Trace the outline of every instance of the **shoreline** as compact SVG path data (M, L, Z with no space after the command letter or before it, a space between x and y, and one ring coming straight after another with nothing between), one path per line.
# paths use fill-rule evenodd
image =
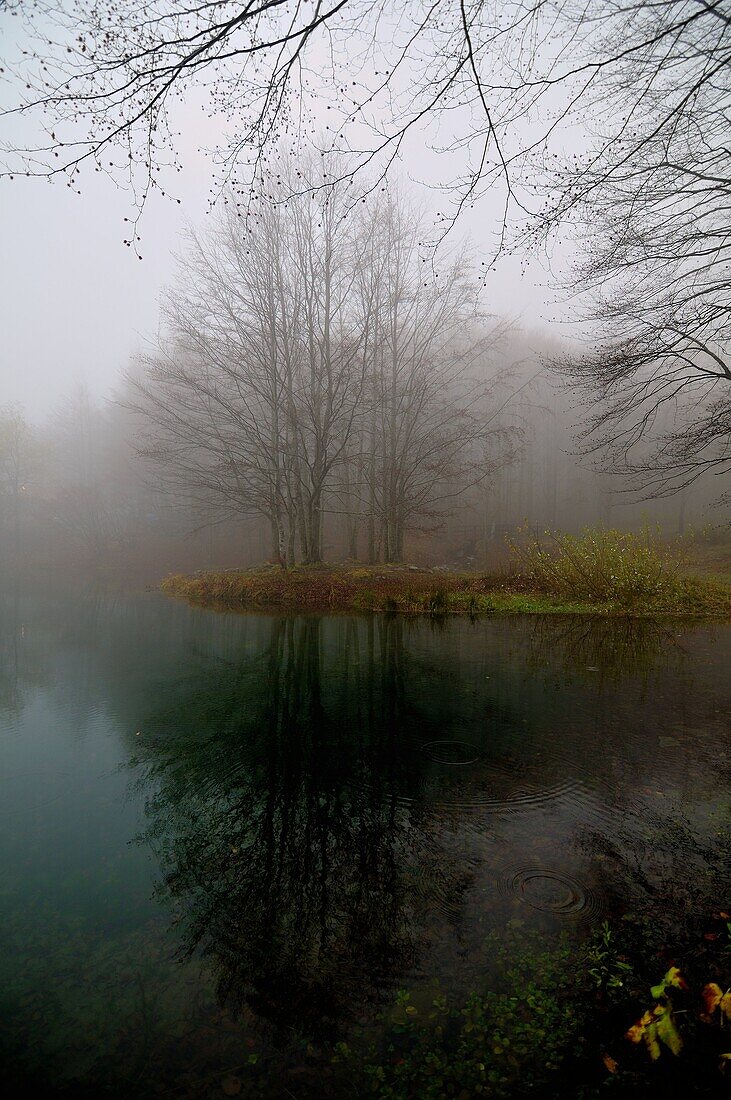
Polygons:
M462 572L398 565L360 566L346 565L295 566L287 570L272 565L240 570L212 571L169 575L159 586L165 595L186 599L191 604L217 610L240 611L273 611L293 613L389 613L436 616L537 615L596 615L637 618L690 618L731 622L731 589L701 577L687 577L682 597L670 603L660 601L624 606L613 603L584 601L537 589L520 576Z

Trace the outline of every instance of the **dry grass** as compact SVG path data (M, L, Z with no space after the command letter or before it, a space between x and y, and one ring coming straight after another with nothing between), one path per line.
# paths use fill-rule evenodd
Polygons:
M576 589L527 569L492 575L450 572L400 566L327 565L281 569L272 565L246 570L168 576L161 586L168 595L183 597L195 604L226 609L274 609L290 611L331 612L371 611L437 615L452 614L520 613L525 614L592 613L647 615L689 615L731 618L731 590L708 579L676 576L672 585L657 584L641 598L635 593L624 602L615 595Z
M370 567L360 566L300 566L285 570L271 565L250 570L203 573L190 576L171 576L162 583L163 591L184 596L194 602L223 604L229 606L296 608L306 610L363 609L388 610L435 611L450 596L485 591L484 579L469 574L439 573L424 569L383 566Z

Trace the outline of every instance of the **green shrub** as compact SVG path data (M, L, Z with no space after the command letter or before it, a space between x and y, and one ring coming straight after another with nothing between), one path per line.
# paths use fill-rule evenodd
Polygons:
M613 530L586 529L580 536L547 531L542 539L535 538L523 544L511 542L511 550L517 560L520 576L536 589L572 599L632 607L637 605L672 604L684 588L680 558L648 531L638 534Z

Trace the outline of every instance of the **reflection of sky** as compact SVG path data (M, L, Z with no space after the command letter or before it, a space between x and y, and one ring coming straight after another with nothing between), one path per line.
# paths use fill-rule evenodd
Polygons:
M151 875L145 872L146 856L125 848L140 818L140 807L127 797L128 776L119 769L126 755L114 725L101 711L88 715L83 733L77 728L72 709L64 707L54 690L37 686L25 707L20 727L5 733L0 751L0 862L8 869L5 902L21 913L27 899L39 899L48 907L115 919L144 903L150 891ZM114 887L110 889L107 871L114 867Z

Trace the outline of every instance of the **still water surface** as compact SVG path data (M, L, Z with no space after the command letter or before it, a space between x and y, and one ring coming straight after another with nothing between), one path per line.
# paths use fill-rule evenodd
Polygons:
M582 619L407 620L402 618L236 616L198 610L152 595L37 598L13 592L2 600L0 686L0 995L3 1067L10 1083L71 1096L123 1095L218 1096L227 1073L271 1095L318 1094L317 1052L373 1021L401 988L465 996L489 975L495 940L509 928L581 940L606 919L619 920L629 911L681 910L723 871L722 823L728 812L731 765L731 628Z

